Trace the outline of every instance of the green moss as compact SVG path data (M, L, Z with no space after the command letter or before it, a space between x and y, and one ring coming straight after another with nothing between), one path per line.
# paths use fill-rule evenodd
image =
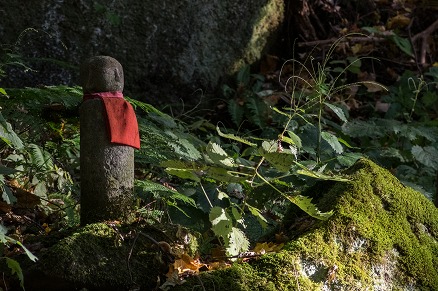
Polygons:
M176 253L189 252L198 245L196 234L190 233L187 229L174 225L167 225L162 227L146 225L126 225L114 227L104 223L97 223L82 227L61 240L45 252L38 255L40 259L29 271L30 287L37 281L60 281L64 284L69 282L77 287L91 288L93 290L122 290L134 286L143 286L148 290L152 290L156 287L158 278L167 272L168 262L165 261L168 257L160 252L150 240L142 234L146 234L158 241L167 241L173 247L172 251ZM186 236L190 236L190 245L185 245L186 250L180 248L182 241Z
M438 210L422 194L404 186L390 173L367 160L361 160L348 171L352 181L348 183L337 183L321 198L320 205L333 205L335 214L326 225L304 235L297 240L289 244L288 249L292 251L301 253L301 256L314 261L320 261L328 267L337 265L338 269L336 279L337 283L347 286L352 286L360 281L363 287L372 287L376 282L376 275L371 270L384 263L389 254L395 253L396 268L391 279L394 285L406 286L415 281L415 285L427 288L433 288L438 286L437 260Z
M367 289L394 290L418 289L435 290L438 285L438 209L422 195L410 188L405 187L391 174L370 161L364 159L359 161L347 171L352 182L336 183L325 188L326 192L318 194L320 209L328 210L333 209L335 214L326 222L315 221L294 240L288 243L281 253L266 255L250 263L238 264L229 269L205 273L196 278L189 279L187 283L174 290L192 290L202 281L206 290L246 290L318 290L323 289L363 290ZM304 224L309 222L309 218L305 217L300 221ZM291 229L291 237L298 234Z

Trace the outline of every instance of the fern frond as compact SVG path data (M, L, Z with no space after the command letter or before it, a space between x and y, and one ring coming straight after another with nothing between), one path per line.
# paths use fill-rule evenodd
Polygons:
M140 196L146 194L144 193L150 192L161 197L166 200L180 201L189 205L196 207L195 201L191 198L174 190L159 184L153 182L148 180L135 180L134 184L136 191Z
M232 99L228 101L228 111L231 117L231 119L236 126L239 126L243 120L244 113L244 109L243 106L239 105L236 100Z
M38 169L44 171L48 171L53 170L54 167L52 158L50 154L39 147L38 145L34 144L30 144L28 145L30 158L33 165L34 166Z

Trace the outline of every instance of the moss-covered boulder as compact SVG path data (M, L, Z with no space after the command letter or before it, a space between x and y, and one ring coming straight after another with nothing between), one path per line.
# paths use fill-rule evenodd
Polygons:
M128 225L120 226L109 223L98 223L85 226L71 233L52 245L47 240L43 242L49 244L47 250L36 253L39 258L36 264L28 265L22 264L24 270L25 286L27 290L84 290L124 290L138 290L141 286L143 290L154 290L160 286L169 266L177 256L185 253L193 256L197 249L198 245L197 235L180 226L174 225L167 225L162 227ZM57 237L48 237L52 242ZM166 247L166 245L171 247L170 252ZM22 262L29 262L25 258Z
M368 160L362 159L347 171L351 182L324 183L323 192L319 193L319 205L323 210L334 209L334 214L328 221L315 221L311 218L299 217L284 227L292 239L280 253L266 255L252 262L239 264L235 264L232 268L204 273L197 278L193 278L173 290L196 290L194 286L202 286L200 290L321 290L438 290L438 209L420 193L402 185L391 173Z

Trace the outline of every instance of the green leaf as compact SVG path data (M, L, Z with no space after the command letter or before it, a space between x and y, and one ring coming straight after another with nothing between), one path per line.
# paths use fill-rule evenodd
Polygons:
M412 47L408 39L400 37L400 36L394 34L391 38L398 47L405 53L409 56L413 57L413 52Z
M295 204L301 209L311 216L318 219L322 220L326 220L330 218L333 214L333 211L327 212L323 212L319 211L315 205L311 202L312 198L307 197L300 195L296 195L298 196L287 196L290 201Z
M291 116L291 115L282 111L275 107L271 107L272 110L277 113L286 117L290 118Z
M265 114L268 107L267 106L262 100L255 98L249 98L247 101L246 105L250 110L251 114L248 116L251 121L262 129L264 129L265 125Z
M225 242L227 246L226 251L227 255L232 256L236 256L240 254L241 252L245 252L248 251L250 243L246 236L244 232L238 228L234 227L233 226L226 240L225 238Z
M237 207L231 206L231 211L234 218L234 219L244 227L246 227L244 223L244 219L242 217L241 213Z
M224 168L214 167L209 167L206 171L208 176L218 181L229 183L238 183L246 180L248 177L237 172L229 171L228 170Z
M137 191L145 192L149 192L162 196L167 199L178 200L193 206L196 207L196 204L193 199L189 197L174 190L164 186L165 185L158 184L148 180L135 180L135 187ZM171 205L176 207L174 204Z
M411 150L411 152L415 159L424 165L433 168L434 170L438 170L438 151L436 148L431 146L423 147L416 145L414 145Z
M125 100L126 100L136 109L137 107L147 113L152 112L160 116L166 115L166 114L160 111L153 106L147 103L146 103L124 96ZM173 123L172 125L174 125Z
M338 155L336 158L339 163L343 166L348 167L352 166L359 158L363 157L363 155L359 153L343 153L342 155Z
M230 221L230 219L225 210L217 205L210 210L209 219L212 225L215 226L221 222L222 221ZM228 231L224 233L228 235Z
M248 204L246 204L246 205L248 209L251 213L253 215L256 217L262 227L265 228L267 227L267 222L266 218L262 215L260 210L259 209Z
M16 133L14 132L10 123L6 122L6 121L1 113L0 114L0 139L1 139L10 146L12 146L16 149L21 149L24 147L23 143Z
M23 289L24 291L24 278L22 270L19 263L16 261L7 257L3 257L6 259L7 265L11 270L12 275L16 274L20 282L20 285Z
M244 111L244 107L238 104L238 102L234 99L230 99L228 102L228 112L230 113L231 119L236 126L240 126L241 122L243 121Z
M263 152L262 155L265 159L269 162L278 170L282 172L288 172L295 161L295 157L294 155L283 152L279 153L280 152Z
M20 241L16 241L16 245L17 243L22 249L23 247L23 249L31 261L35 262L39 259L29 251Z
M289 136L293 142L293 146L294 144L297 148L301 148L302 146L302 142L300 137L293 132L289 130L287 132Z
M8 231L6 227L2 224L0 222L0 243L5 244L7 243L7 237L6 235Z
M9 187L5 185L3 185L1 186L3 191L2 196L3 200L8 204L12 204L18 201L17 200L17 199L13 194Z
M339 118L345 123L348 121L343 110L341 108L329 103L325 102L323 103L332 110L338 117Z
M0 165L0 175L8 175L18 172L18 170Z
M51 155L46 151L40 148L38 145L34 144L29 144L28 146L31 159L32 162L34 166L41 170L49 171L54 169L53 161Z
M353 149L359 149L361 148L351 146L348 142L343 139L338 137L338 139L337 137L338 141L348 148Z
M234 159L228 156L228 155L221 147L221 146L215 143L209 142L209 143L206 148L207 154L212 161L216 164L222 165L228 167L235 167L236 165Z
M6 92L3 88L0 88L0 94L7 96L8 96Z
M248 86L250 81L250 66L246 64L238 71L237 78L238 86Z
M219 135L222 137L237 141L250 146L253 147L257 146L256 144L249 141L243 138L237 136L233 134L226 134L221 132L219 128L220 127L216 127L216 129Z
M277 141L273 140L269 141L263 141L262 144L262 148L259 149L259 152L264 153L262 152L271 153L276 153L278 149L278 146Z
M345 182L350 181L347 179L336 175L332 176L326 175L322 173L308 169L307 167L297 162L294 163L299 166L301 169L302 170L297 170L297 173L303 175L314 178L322 180L338 181Z
M326 131L322 132L321 131L321 136L332 148L337 154L341 154L343 152L343 148L341 144L338 140L336 136L328 132L324 132Z

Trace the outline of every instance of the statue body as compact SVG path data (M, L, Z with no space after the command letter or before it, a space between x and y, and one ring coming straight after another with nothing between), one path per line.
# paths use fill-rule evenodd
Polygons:
M108 220L128 220L132 219L134 172L134 147L110 143L109 135L103 102L99 99L89 99L82 104L80 110L80 147L81 151L80 162L81 192L81 225ZM88 59L81 67L81 81L84 93L121 92L124 86L123 69L119 62L111 57L103 56L99 56Z

